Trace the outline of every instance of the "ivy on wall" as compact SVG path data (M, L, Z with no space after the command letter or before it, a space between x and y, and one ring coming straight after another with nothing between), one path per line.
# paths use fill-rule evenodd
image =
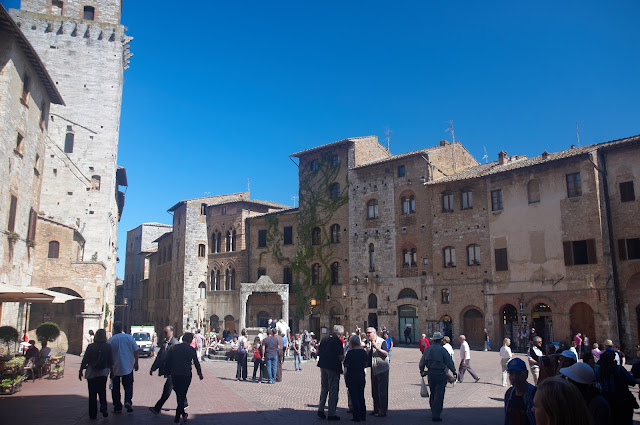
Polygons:
M330 186L334 183L342 183L337 181L342 164L332 165L330 153L324 153L317 163L317 167L313 170L303 170L300 174L299 188L300 198L298 217L298 248L294 258L284 256L281 248L283 240L283 236L277 216L266 216L267 232L267 248L259 255L259 265L261 265L263 256L269 254L281 265L290 265L294 279L292 284L297 300L296 312L299 318L304 316L306 306L311 298L322 300L326 298L331 282L331 274L330 261L333 257L333 250L328 227L335 222L334 216L340 208L348 204L348 194L349 184L348 179L341 189L339 196L334 198L330 197ZM318 285L312 285L312 265L317 263L321 265L321 270ZM321 237L318 245L312 245L312 230L317 227L321 229Z

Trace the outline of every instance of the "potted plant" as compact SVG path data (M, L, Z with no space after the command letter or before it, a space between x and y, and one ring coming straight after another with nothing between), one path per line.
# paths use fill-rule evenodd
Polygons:
M41 341L52 342L56 340L60 334L60 327L56 323L50 322L46 322L39 325L36 329L36 335L38 340Z
M27 247L31 248L35 247L36 243L35 244L35 240L29 239L26 240Z
M10 326L2 326L0 329L0 341L4 343L7 348L7 352L11 351L10 347L10 343L16 343L19 339L19 335L18 331L14 328Z
M16 241L20 238L19 234L14 231L10 231L8 234L8 238L11 242L15 242Z

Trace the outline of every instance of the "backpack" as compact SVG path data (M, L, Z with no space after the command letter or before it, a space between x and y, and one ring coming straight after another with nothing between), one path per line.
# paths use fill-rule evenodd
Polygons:
M246 352L245 345L246 341L244 338L240 338L242 339L238 341L238 353L241 354L246 354Z
M424 339L421 339L420 342L420 347L425 347L425 343Z

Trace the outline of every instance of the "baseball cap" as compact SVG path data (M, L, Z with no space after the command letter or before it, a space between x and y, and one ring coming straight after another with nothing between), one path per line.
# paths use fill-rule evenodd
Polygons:
M514 358L507 363L507 370L518 371L526 371L527 369L526 365L522 359L518 358Z

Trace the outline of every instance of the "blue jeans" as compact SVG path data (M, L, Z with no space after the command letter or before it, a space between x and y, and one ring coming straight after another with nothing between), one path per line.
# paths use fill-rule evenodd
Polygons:
M301 354L299 353L294 353L294 366L295 370L301 369Z
M276 379L277 369L277 355L267 355L269 356L265 356L266 362L267 371L268 379L269 383L274 383Z

